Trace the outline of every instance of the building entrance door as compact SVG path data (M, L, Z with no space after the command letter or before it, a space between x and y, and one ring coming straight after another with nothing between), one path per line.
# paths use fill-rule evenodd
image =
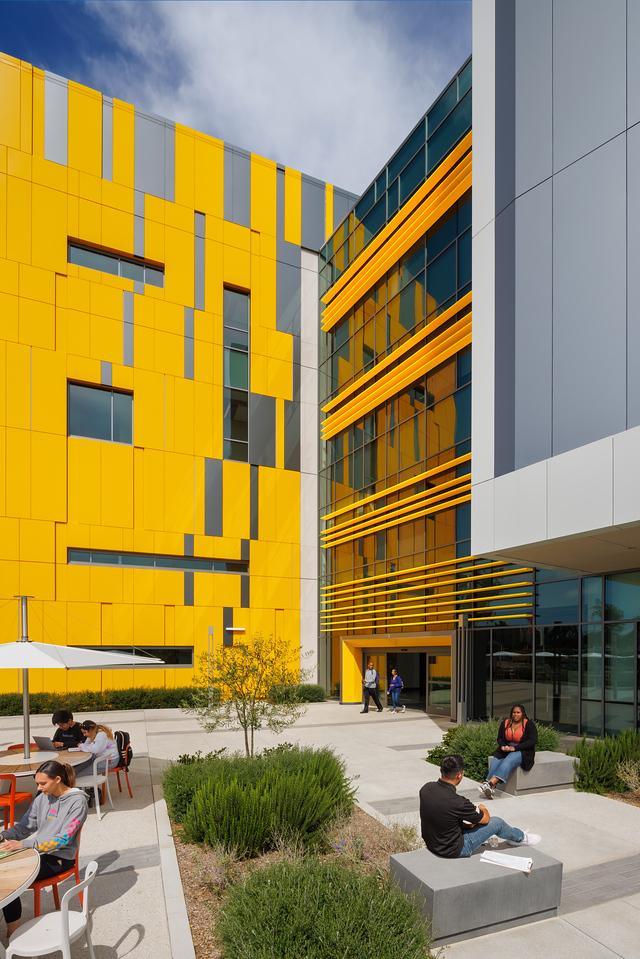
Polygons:
M452 682L451 655L448 653L440 655L427 654L427 663L426 680L427 690L426 705L427 713L438 715L451 715L451 686Z
M408 709L425 709L426 689L426 654L422 652L396 652L391 650L387 652L387 673L386 677L387 689L391 678L391 669L396 668L404 684L401 695L401 703Z

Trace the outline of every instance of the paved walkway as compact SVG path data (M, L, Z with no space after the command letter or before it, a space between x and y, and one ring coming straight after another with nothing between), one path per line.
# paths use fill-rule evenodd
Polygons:
M97 959L129 956L133 959L190 959L192 954L184 918L168 823L158 786L164 764L181 753L221 748L243 750L241 733L224 731L205 734L194 719L177 709L102 714L106 723L130 731L136 756L132 768L134 800L114 792L115 807L99 824L92 810L83 834L82 859L97 858L102 868L96 882L94 939ZM525 959L537 959L545 952L557 959L579 956L583 959L638 959L640 952L640 809L601 797L565 790L515 798L502 796L493 803L497 815L544 835L541 848L564 862L563 900L560 917L448 946L443 952L444 959L481 959L493 953ZM256 750L283 741L334 748L343 758L358 787L358 799L363 808L385 822L418 825L418 789L428 779L436 779L439 771L423 762L427 748L441 740L442 724L418 712L359 715L359 707L327 703L311 705L297 724L277 737L261 731L256 734ZM20 739L21 719L2 720L3 741L8 742ZM35 717L33 732L51 732L47 717ZM86 957L86 951L77 946L73 958ZM472 790L475 784L465 779L461 788Z

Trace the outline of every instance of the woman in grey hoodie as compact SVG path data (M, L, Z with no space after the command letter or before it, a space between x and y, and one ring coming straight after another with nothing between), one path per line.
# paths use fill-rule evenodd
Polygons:
M34 774L38 793L25 815L15 826L0 832L0 851L14 851L32 847L40 853L40 870L35 880L48 878L71 868L77 853L80 831L87 816L87 799L84 791L74 787L75 775L72 766L52 760L43 763ZM22 912L21 902L19 897L3 907L9 937L19 925Z

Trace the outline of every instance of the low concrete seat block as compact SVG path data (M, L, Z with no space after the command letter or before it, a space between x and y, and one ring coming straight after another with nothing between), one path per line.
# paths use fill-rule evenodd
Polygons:
M403 892L414 897L426 920L430 923L433 942L438 945L474 937L505 928L552 917L557 914L561 895L562 863L534 848L505 847L498 850L509 855L530 857L534 860L531 873L525 874L480 860L480 850L468 859L445 859L435 856L425 849L393 855L390 859L391 877Z
M576 758L568 756L563 753L548 751L536 752L534 765L531 770L525 771L518 767L505 784L499 783L497 788L512 795L521 795L538 790L548 790L573 787L574 782Z

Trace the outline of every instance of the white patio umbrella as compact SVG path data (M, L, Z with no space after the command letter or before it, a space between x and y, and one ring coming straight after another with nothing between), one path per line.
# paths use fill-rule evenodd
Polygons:
M6 643L0 643L0 669L22 669L23 679L24 758L30 758L29 679L29 669L104 669L160 665L164 665L162 660L151 656L117 653L44 643L33 642L28 639L27 597L21 597L22 636L20 640Z

